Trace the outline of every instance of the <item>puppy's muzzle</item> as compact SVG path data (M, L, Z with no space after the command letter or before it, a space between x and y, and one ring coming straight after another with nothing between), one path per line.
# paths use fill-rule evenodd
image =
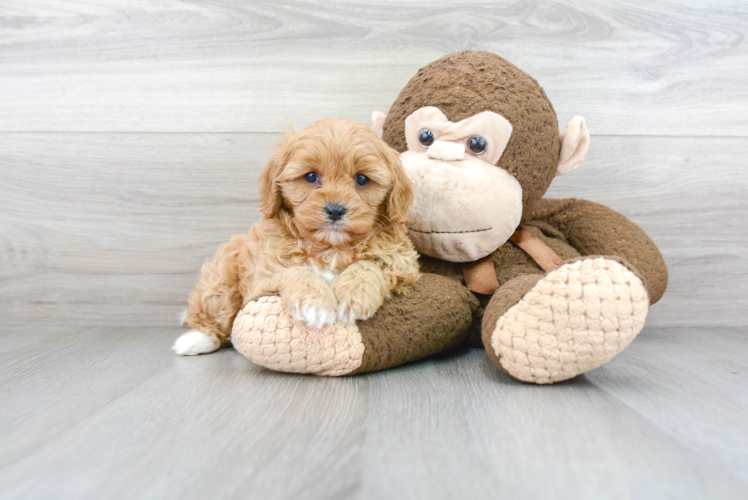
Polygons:
M347 208L343 205L339 204L328 203L325 207L325 212L328 218L332 222L336 222L343 218L347 212Z

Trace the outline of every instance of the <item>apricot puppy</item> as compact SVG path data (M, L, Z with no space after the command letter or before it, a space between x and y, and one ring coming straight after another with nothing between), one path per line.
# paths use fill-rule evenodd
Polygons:
M212 260L204 265L195 291L189 298L189 308L186 319L192 330L179 337L172 349L181 356L212 352L229 342L235 314L247 303L267 295L279 295L287 311L297 320L319 329L338 320L349 322L371 318L389 293L403 293L418 277L417 254L407 235L407 213L413 201L413 188L401 165L400 155L384 143L372 129L361 124L341 119L327 119L318 121L279 145L260 177L261 210L263 216L246 235L236 235L218 249Z

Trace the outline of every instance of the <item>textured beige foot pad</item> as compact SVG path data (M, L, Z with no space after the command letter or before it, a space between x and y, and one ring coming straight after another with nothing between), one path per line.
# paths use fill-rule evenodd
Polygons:
M232 341L235 348L255 364L277 371L332 376L339 376L349 374L361 366L364 352L364 346L358 326L338 321L321 329L314 328L293 319L286 311L279 296L270 296L248 303L237 316L234 322L232 333Z
M568 379L602 365L624 349L642 329L648 312L649 302L646 290L640 278L623 265L615 261L603 258L590 258L566 264L551 272L535 284L522 299L499 318L491 338L491 345L503 369L513 377L523 381L545 384Z

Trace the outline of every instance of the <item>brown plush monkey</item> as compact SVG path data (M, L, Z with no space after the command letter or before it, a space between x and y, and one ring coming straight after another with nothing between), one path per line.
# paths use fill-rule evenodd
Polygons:
M325 336L285 321L287 333L267 329L267 316L286 314L271 304L249 304L234 323L234 345L250 359L270 368L292 372L343 375L386 368L424 357L460 343L471 327L473 344L483 345L495 365L516 379L537 383L550 383L568 379L601 365L623 350L642 329L649 305L660 299L667 285L667 269L658 248L638 226L605 206L582 200L553 200L541 198L554 178L579 166L590 143L584 120L576 116L560 133L554 109L536 81L501 57L485 52L465 51L443 57L420 70L403 89L387 115L373 113L373 126L393 148L403 153L403 162L417 190L411 213L410 235L422 255L421 270L425 273L410 296L387 301L376 317L352 327L333 327ZM324 341L339 346L334 357L319 359Z
M493 362L514 378L543 384L567 379L603 364L626 347L643 327L649 304L659 301L667 286L667 269L659 250L648 236L632 222L605 206L582 200L554 200L542 198L555 176L570 172L580 164L586 153L590 139L583 119L577 116L559 133L554 109L537 81L502 58L487 52L465 51L444 57L420 70L404 88L386 116L375 112L372 123L390 146L403 153L404 166L417 187L411 217L410 235L422 257L421 270L463 280L477 295L485 309L480 326L482 342Z

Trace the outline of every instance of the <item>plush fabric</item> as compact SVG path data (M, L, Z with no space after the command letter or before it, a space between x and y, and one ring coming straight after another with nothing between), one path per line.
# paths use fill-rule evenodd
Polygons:
M492 294L499 286L499 284L494 267L493 261L491 256L487 256L477 261L465 264L463 268L464 281L467 288L471 291L480 294Z
M386 116L383 112L376 111L371 114L372 128L381 139L382 136L384 123Z
M354 325L338 321L333 325L328 325L320 329L310 327L293 319L283 306L279 296L267 296L247 304L237 316L234 322L231 336L234 347L251 361L256 364L276 371L298 373L308 373L333 376L349 374L361 366L365 348L358 328Z
M508 120L512 127L511 137L495 166L507 172L518 182L522 192L522 227L530 233L513 232L498 243L481 238L482 233L452 234L451 251L434 251L433 236L424 239L415 231L425 228L443 228L459 225L464 228L490 227L492 221L502 221L491 208L491 199L474 203L477 196L451 186L467 181L432 169L412 178L415 186L415 198L431 208L435 203L422 200L438 199L439 211L420 209L411 212L410 232L417 249L423 254L420 261L422 271L436 273L465 282L465 272L470 280L477 266L457 255L460 244L473 248L493 247L490 253L500 287L492 294L475 294L481 306L473 309L475 320L471 328L470 343L476 345L482 331L485 348L495 365L517 379L539 383L557 382L577 375L602 363L625 347L641 328L629 328L627 321L643 326L647 310L630 308L628 319L619 316L615 332L606 332L606 338L617 338L615 350L607 346L592 357L586 355L588 344L580 340L578 349L571 349L561 365L536 363L522 341L494 344L495 332L520 328L524 323L553 313L554 308L542 301L526 311L526 299L537 298L540 292L533 287L555 278L573 260L584 269L593 268L601 262L613 263L604 272L618 266L624 269L643 290L637 300L657 302L667 286L667 267L655 244L636 224L605 206L581 200L549 200L542 197L555 176L570 172L579 166L589 149L589 133L583 118L575 117L559 132L556 115L544 92L534 79L500 57L486 52L464 51L443 57L421 69L402 90L385 119L382 136L393 148L403 151L404 166L410 174L414 169L410 164L419 148L407 148L413 141L403 123L422 114L435 115L434 106L452 123L468 122L489 110ZM560 290L551 294L556 308L595 309L595 295L573 299ZM542 324L545 345L557 344L568 332L554 321ZM492 198L500 197L493 190L495 183L482 178L481 189ZM579 357L573 363L567 356ZM474 254L476 261L484 255ZM595 316L588 312L584 318Z
M484 111L491 111L508 120L514 129L505 151L496 165L512 174L523 187L523 204L526 208L542 196L555 176L558 165L560 148L558 122L552 105L543 90L534 79L498 55L481 51L464 51L445 56L421 69L404 87L388 112L383 128L383 139L398 152L406 152L405 119L415 111L426 106L437 106L451 122L458 122Z
M641 280L624 265L613 260L600 257L589 259L581 259L564 265L537 280L529 290L513 294L515 298L521 294L519 301L503 313L491 315L498 317L493 328L489 319L484 332L484 340L487 349L505 372L522 381L546 384L568 379L604 364L627 347L643 327L649 304L648 296ZM489 311L493 306L502 309L504 305L498 299L496 304L489 304ZM529 285L533 280L524 281Z
M439 158L433 151L434 147L449 141L459 141L464 145L467 140L473 136L485 137L487 144L486 150L480 154L480 158L492 165L501 157L511 136L513 128L510 122L498 114L488 111L482 112L456 123L451 122L439 109L433 106L429 106L418 110L406 118L405 125L406 143L409 151L429 151L432 158ZM435 141L432 146L426 147L419 141L419 134L422 129L427 129L432 132ZM441 158L447 160L452 159L461 160L463 155L456 158ZM465 153L465 147L461 151Z
M548 272L555 269L561 265L563 261L552 249L539 238L534 236L530 230L520 226L514 234L510 237L510 241L515 244L529 256L545 271Z
M407 152L402 154L409 177L419 188L419 196L415 198L409 213L411 221L408 227L410 237L420 253L455 262L471 262L489 255L512 235L522 217L522 191L518 182L505 170L497 168L468 155L459 165L452 162L435 160L422 153ZM462 205L459 210L452 209L456 205Z
M339 321L318 330L295 320L285 311L279 296L263 297L246 305L235 319L232 334L232 342L235 348L255 364L277 371L332 376L349 375L388 368L419 359L453 347L464 340L472 321L471 307L475 305L467 290L454 280L439 276L426 274L421 277L407 296L395 296L386 301L373 318L353 325Z
M464 158L466 153L464 144L437 140L428 148L427 155L429 158L443 161L462 161Z
M582 255L615 255L625 259L641 277L647 289L651 304L658 302L666 290L668 279L668 269L658 248L651 238L636 224L624 216L603 205L585 200L573 199L558 200L554 199L543 199L527 217L532 220L540 220L555 228L562 234L568 243Z
M532 257L512 242L508 241L494 252L491 256L497 278L500 285L496 293L504 294L508 286L518 277L526 276L543 275L544 271ZM522 226L546 245L565 262L580 257L580 253L571 246L560 232L541 221L532 221ZM464 278L464 264L450 262L421 255L419 263L422 272L443 275L467 285ZM491 295L475 293L479 306L474 309L474 319L468 338L469 345L473 347L482 347L481 334L482 324L486 323L483 317L485 307L491 299Z
M559 158L559 164L556 171L556 176L564 175L576 169L582 162L589 148L590 138L584 118L576 115L564 128L560 133L561 147Z
M380 370L423 358L451 348L461 343L465 338L473 319L471 309L477 305L467 290L456 281L436 275L424 274L414 286L412 291L408 296L394 298L386 303L371 320L357 322L366 348L362 366L354 373L359 373Z

